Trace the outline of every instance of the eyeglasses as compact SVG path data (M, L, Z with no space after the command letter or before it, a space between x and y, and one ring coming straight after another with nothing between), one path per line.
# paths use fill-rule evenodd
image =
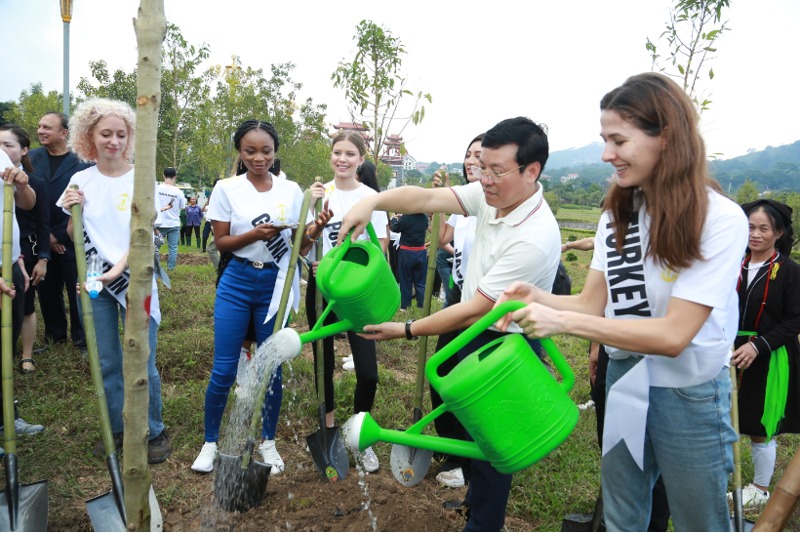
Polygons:
M479 179L485 179L490 180L493 182L497 182L499 178L501 178L505 176L526 166L527 165L521 165L513 169L506 172L499 173L495 171L481 168L473 165L470 169L473 175Z

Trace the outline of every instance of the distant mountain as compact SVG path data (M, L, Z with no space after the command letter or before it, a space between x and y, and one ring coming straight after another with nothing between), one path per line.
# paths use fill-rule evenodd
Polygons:
M761 151L756 151L734 158L723 160L714 160L710 162L711 173L727 191L735 191L748 179L754 182L760 191L800 191L800 140L791 144L775 147L768 147ZM551 152L544 172L555 180L570 174L575 174L584 180L596 183L605 182L612 172L609 165L601 162L603 143L593 143L583 147Z
M599 163L601 161L601 157L603 150L603 144L598 142L578 148L572 148L565 150L551 152L546 165L546 172L550 169L554 169Z

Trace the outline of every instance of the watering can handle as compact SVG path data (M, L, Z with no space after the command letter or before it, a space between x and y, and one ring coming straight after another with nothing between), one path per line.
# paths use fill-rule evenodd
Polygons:
M344 239L341 245L341 249L332 266L331 270L332 272L342 259L351 245L352 245L352 241L350 237L352 235L353 229L348 233L348 237ZM366 228L371 241L375 245L381 248L381 246L373 226L371 222L368 223ZM317 260L322 259L319 256Z
M485 330L506 314L524 308L526 303L519 301L507 301L494 308L458 336L429 359L425 370L427 379L434 389L438 388L442 380L437 371L440 364L447 360ZM539 339L541 345L553 362L555 366L562 376L561 387L568 392L574 386L574 374L563 356L553 342L548 338Z

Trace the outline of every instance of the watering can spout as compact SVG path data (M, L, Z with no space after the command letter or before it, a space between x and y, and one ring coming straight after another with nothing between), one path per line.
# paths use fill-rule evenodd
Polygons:
M409 431L390 430L381 428L368 412L361 412L351 417L342 427L345 445L353 453L363 450L379 441L422 449L484 461L488 460L486 456L474 442L420 434Z
M283 328L273 335L272 339L277 347L278 358L281 363L286 362L300 355L302 346L300 335L294 330L290 328Z

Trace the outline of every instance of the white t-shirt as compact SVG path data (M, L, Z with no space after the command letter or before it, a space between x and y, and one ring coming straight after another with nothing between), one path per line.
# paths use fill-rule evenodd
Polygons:
M738 311L738 297L735 290L741 260L748 238L747 220L740 207L720 194L709 190L708 212L701 236L701 253L704 260L698 260L680 272L674 272L656 263L652 257L644 258L649 241L650 218L643 203L639 208L638 215L629 228L622 258L613 245L615 241L608 211L602 213L595 239L595 249L590 268L602 272L606 278L607 292L606 317L630 320L665 316L670 298L674 297L712 307L711 315L684 352L720 359L718 371L727 360L737 331ZM633 354L610 346L606 348L611 359L623 359ZM675 358L660 358L679 361L682 356Z
M247 178L245 173L219 181L213 190L206 215L208 221L230 222L230 235L234 236L246 233L258 225L268 223L278 225L299 223L300 211L303 200L303 192L296 183L288 180L272 179L272 189L266 192L259 192ZM234 251L234 255L253 261L281 263L281 259L291 251L292 229L286 228L279 235L267 242L260 241L252 243L238 250Z
M610 387L606 405L606 421L603 438L603 455L614 448L620 441L624 441L638 467L643 468L644 450L650 387L675 388L695 386L713 379L728 364L738 323L738 298L736 290L741 257L745 250L748 237L748 221L741 208L729 199L709 189L708 211L701 235L700 251L702 260L695 260L688 268L675 272L655 262L652 257L645 257L649 240L650 219L642 200L628 229L622 254L617 253L609 212L604 212L599 222L591 268L603 273L607 286L607 302L605 316L622 320L631 320L666 316L669 300L673 297L711 307L712 311L704 324L682 353L677 357L649 354L637 354L607 346L610 358L623 359L634 355L645 356Z
M20 249L20 232L16 216L12 215L12 262L16 262L21 252ZM14 166L6 152L0 149L0 173L8 167ZM2 216L4 205L4 194L0 194L0 236L2 236L3 228L3 222L4 216ZM2 238L0 238L0 265L2 265ZM0 184L0 187L4 187L5 185Z
M324 201L328 201L329 209L333 211L333 216L324 229L322 234L323 246L323 255L328 253L336 245L343 218L355 204L365 197L377 194L375 190L363 184L359 183L358 187L352 190L341 190L335 188L335 180L325 184L326 195ZM388 219L385 211L374 211L371 218L371 222L378 240L387 237L387 229ZM358 239L368 239L370 235L365 231ZM315 260L315 251L313 247L308 259ZM309 214L308 222L314 221L314 214Z
M157 187L157 217L155 226L167 228L180 227L180 211L186 207L186 200L182 191L174 185L170 185L166 183L159 183ZM164 211L160 211L171 203L172 201L172 207Z
M84 192L83 219L84 231L87 237L85 247L87 256L94 252L105 261L104 272L120 261L129 250L130 240L131 211L134 189L134 169L119 177L107 177L100 172L96 165L72 175L69 185L75 184ZM123 275L104 286L124 308L126 304L125 295L128 287L129 273L127 268ZM154 275L151 302L151 316L159 323L161 318L157 287ZM66 212L71 212L63 208L64 192L55 203ZM159 204L154 199L155 207Z
M468 301L479 292L492 301L496 301L504 290L514 281L522 281L530 283L549 292L552 288L560 257L560 232L556 220L543 196L542 186L534 194L505 217L497 218L497 209L486 204L482 187L479 181L466 185L452 187L466 214L476 216L476 233L462 292L462 301ZM523 331L513 322L507 330L515 332Z
M463 290L463 285L466 274L469 261L469 256L473 246L477 220L474 216L466 217L459 214L452 214L447 221L447 224L454 228L453 239L453 246L454 250L452 268L453 283Z

